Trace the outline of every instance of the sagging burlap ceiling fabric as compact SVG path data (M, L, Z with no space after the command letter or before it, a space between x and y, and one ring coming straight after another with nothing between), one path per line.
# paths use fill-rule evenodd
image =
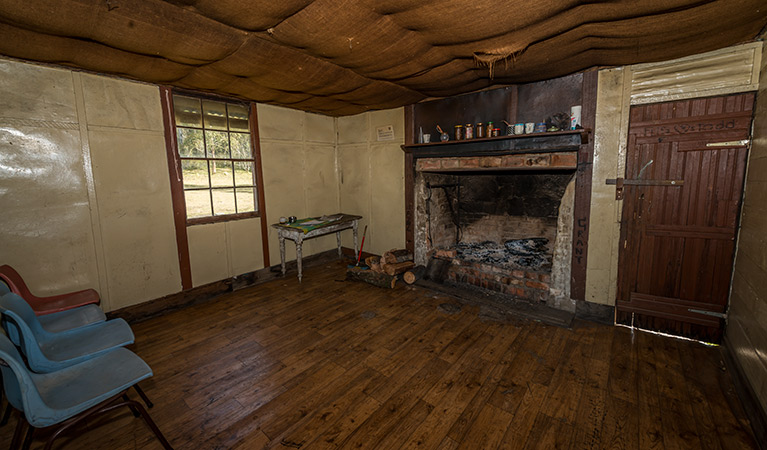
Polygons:
M764 0L633 0L629 1L519 0L0 0L0 54L17 58L54 63L151 82L199 90L332 115L345 115L415 103L425 98L449 96L499 85L543 80L595 67L665 60L706 51L754 39L767 23L767 5Z

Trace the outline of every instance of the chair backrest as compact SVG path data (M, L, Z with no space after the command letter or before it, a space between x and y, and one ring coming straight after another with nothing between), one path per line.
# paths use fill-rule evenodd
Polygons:
M9 292L11 292L9 285L1 278L0 279L0 296L1 296Z
M18 410L26 412L30 404L41 406L45 406L33 381L29 370L23 361L17 349L8 338L5 334L0 333L0 373L2 373L2 381L5 393L8 401L12 406Z
M51 334L44 330L33 310L25 300L15 293L11 292L0 296L0 313L2 313L2 326L6 331L10 340L16 345L22 348L23 352L29 357L40 353L38 341L43 340Z
M18 272L9 265L2 265L0 268L0 278L9 288L13 292L25 298L36 298L31 292Z

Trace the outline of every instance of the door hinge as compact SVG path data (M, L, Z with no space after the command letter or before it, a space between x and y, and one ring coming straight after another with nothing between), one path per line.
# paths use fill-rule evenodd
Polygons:
M724 319L728 318L726 313L721 313L712 311L689 308L687 312L691 312L706 315Z
M750 139L742 139L744 140L727 141L721 142L707 143L705 147L731 147L748 146L750 143Z

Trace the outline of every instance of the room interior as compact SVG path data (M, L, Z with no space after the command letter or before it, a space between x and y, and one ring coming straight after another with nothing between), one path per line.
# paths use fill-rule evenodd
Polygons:
M0 10L0 263L14 267L35 295L45 297L92 288L106 317L130 323L136 342L126 347L148 363L154 375L140 383L155 406L147 410L174 448L605 448L617 443L630 448L703 447L763 448L767 433L767 242L764 237L767 151L767 9L760 1L528 2L293 0L287 2L83 0L21 2L2 0ZM56 448L162 448L152 431L126 410L89 420L60 439ZM393 275L391 289L348 279L349 268L394 249L406 249L415 266L424 266L424 278L412 285ZM360 217L354 228L296 242L280 239L281 219L326 218L336 212ZM11 442L17 417L0 428L0 442ZM213 136L225 135L227 156L215 155ZM524 132L525 123L544 128ZM38 435L31 448L44 448Z

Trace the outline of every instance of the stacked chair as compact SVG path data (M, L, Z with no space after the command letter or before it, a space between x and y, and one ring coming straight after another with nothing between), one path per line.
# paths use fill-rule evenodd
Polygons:
M18 292L29 292L21 280L23 289L19 289L19 275L11 269L18 279L11 282L3 276L9 266L1 266L0 271L0 320L6 334L0 333L0 370L4 390L9 406L3 418L3 424L7 421L11 406L20 413L10 449L30 447L36 429L57 427L49 436L44 449L51 448L53 441L68 429L88 418L124 406L128 407L136 417L142 417L164 448L173 449L142 405L128 398L127 391L133 387L149 409L153 405L138 386L139 382L153 375L149 366L138 356L124 347L134 342L134 336L127 322L121 319L108 320L95 301L83 302L82 291L70 298L65 295L55 296L56 308L49 307L54 303L42 301L43 314L33 308L34 300L30 302Z

